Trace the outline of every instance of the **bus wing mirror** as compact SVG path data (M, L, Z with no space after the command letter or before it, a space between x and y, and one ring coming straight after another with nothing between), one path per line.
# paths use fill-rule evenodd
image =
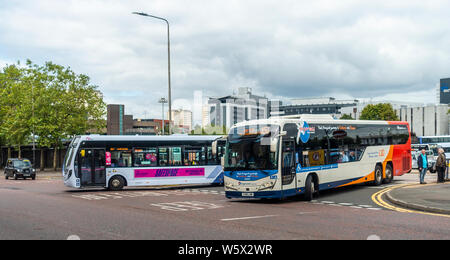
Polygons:
M221 158L221 165L223 169L225 166L225 159L223 155Z
M279 137L286 136L287 134L287 132L285 131L281 131L276 137L271 139L270 148L270 152L275 153L277 152L278 148L278 143Z
M214 141L212 144L212 155L215 156L216 156L217 152L217 141Z
M275 153L277 152L278 144L278 140L279 139L275 138L271 140L270 147L270 151L271 153Z

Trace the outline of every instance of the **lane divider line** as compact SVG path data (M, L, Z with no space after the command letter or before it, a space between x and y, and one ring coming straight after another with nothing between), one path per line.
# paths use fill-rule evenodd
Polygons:
M259 216L245 217L235 218L221 219L221 221L231 221L240 220L257 219L264 218L275 217L279 215L266 215L264 216Z

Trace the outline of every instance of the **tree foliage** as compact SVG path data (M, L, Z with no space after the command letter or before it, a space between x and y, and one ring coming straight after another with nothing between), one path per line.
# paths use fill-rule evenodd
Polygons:
M362 120L377 120L394 121L398 121L399 119L390 103L380 103L378 104L370 104L368 105L362 110L360 118Z
M354 119L351 114L344 114L339 118L342 120L354 120Z
M41 147L52 147L56 150L62 146L62 141L71 137L89 132L93 133L101 131L105 126L106 105L103 101L101 93L97 90L97 86L90 84L90 78L82 74L77 74L67 67L48 62L43 65L37 65L28 60L24 67L19 64L6 66L0 74L0 137L7 145L21 145L29 143L33 132L35 133L37 144ZM54 160L54 168L56 168L56 160Z
M31 129L29 126L31 122L31 101L27 93L29 90L29 84L24 83L24 69L14 65L4 67L0 77L0 139L6 144L10 146L16 146L19 150L19 157L20 155L20 147L25 144L26 144L31 133Z

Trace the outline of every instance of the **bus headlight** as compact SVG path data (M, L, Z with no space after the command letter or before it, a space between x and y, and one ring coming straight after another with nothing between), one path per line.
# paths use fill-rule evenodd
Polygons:
M269 181L268 181L264 183L259 186L259 190L261 190L270 189L274 187L275 183L275 181L271 180Z
M228 189L237 190L237 188L235 188L235 187L231 182L227 182L225 185L226 188Z

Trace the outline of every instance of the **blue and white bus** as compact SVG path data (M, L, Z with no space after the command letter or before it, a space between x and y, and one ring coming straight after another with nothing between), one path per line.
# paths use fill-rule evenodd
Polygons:
M450 135L445 135L447 136L422 136L418 137L419 143L420 144L436 144L449 143L450 145Z
M182 135L160 136L109 136L92 135L88 136L78 136L73 139L66 154L65 161L63 167L64 184L69 187L77 188L102 187L113 190L120 190L127 186L142 186L216 184L223 184L223 170L221 164L221 158L224 153L226 140L219 136L192 136Z
M371 183L378 185L391 182L395 176L399 176L411 171L411 140L408 122L344 120L327 119L313 116L303 116L298 119L282 118L249 121L237 124L230 129L227 141L226 153L224 159L224 184L227 198L283 198L303 194L307 200L311 200L316 191L363 183Z

